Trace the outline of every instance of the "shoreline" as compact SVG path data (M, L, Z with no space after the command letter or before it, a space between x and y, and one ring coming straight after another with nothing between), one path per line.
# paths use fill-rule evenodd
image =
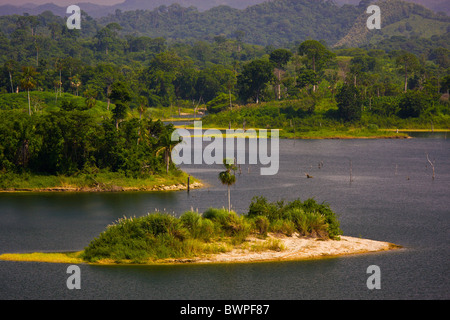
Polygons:
M259 252L254 252L248 249L235 248L231 252L215 254L208 257L191 259L174 261L176 263L199 263L203 264L226 263L244 263L267 262L297 261L306 260L313 260L378 252L387 251L402 248L400 246L387 242L344 236L340 236L340 240L322 239L318 238L298 237L295 235L290 237L277 235L272 235L269 239L274 239L279 240L284 249L282 250L267 250ZM264 240L252 239L251 242L263 241Z
M42 193L49 192L69 192L86 193L109 192L146 192L169 191L176 191L187 190L187 184L178 183L180 184L166 185L162 184L149 187L129 187L113 186L105 188L97 187L55 187L33 188L16 188L0 189L0 193L9 193L32 192ZM206 186L200 182L196 181L191 183L189 189L197 189Z
M317 130L319 131L306 131L302 134L298 134L289 132L285 132L283 128L256 128L250 127L245 130L256 130L256 137L251 137L243 133L233 133L232 136L237 138L237 137L242 136L248 138L258 138L260 130L278 130L280 139L296 139L300 140L329 139L401 139L408 139L413 138L406 133L411 132L415 132L417 131L402 129L403 130L391 129L382 129L372 132L368 132L366 131L362 134L355 129L351 129L343 132L337 131ZM204 136L204 132L210 129L214 129L222 131L222 137L226 137L224 131L229 130L244 130L241 128L231 128L231 129L223 127L210 125L203 125L201 138ZM175 125L174 127L178 129L196 130L193 125ZM190 134L191 138L197 136ZM270 131L268 133L268 137L270 137ZM448 131L442 130L441 132L446 132ZM427 132L424 128L423 132Z
M137 265L141 266L150 265L171 265L216 264L239 263L278 262L291 261L312 260L388 251L403 248L400 246L388 242L345 236L341 236L340 240L336 240L293 236L270 235L264 240L252 237L245 242L245 246L239 246L227 252L207 255L206 256L186 258L172 258L140 264L135 264L129 261L125 261L117 262L106 260L94 263L84 261L78 257L81 252L58 253L32 253L10 254L6 253L0 255L0 260L4 261L27 262L58 263L83 264L96 265ZM279 241L280 246L275 250L268 249L262 250L253 250L251 247L263 243L268 240L272 240Z

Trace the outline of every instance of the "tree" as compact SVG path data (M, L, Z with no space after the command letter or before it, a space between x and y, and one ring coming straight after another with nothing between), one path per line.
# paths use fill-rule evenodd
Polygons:
M415 117L419 117L422 112L428 107L429 103L427 97L423 92L417 91L411 91L404 93L401 97L398 105L399 109L398 115L402 118Z
M359 90L353 85L348 84L344 84L340 89L336 95L336 100L338 108L340 118L346 121L360 120L362 111L361 110L362 105L362 101Z
M406 52L398 56L396 60L396 64L400 67L404 75L404 92L408 92L407 91L408 74L411 73L416 70L419 66L419 62L417 58L414 54Z
M221 93L228 93L231 98L231 92L234 88L236 82L236 78L232 70L230 70L222 66L214 66L200 71L197 78L195 86L196 94L196 99L203 99L203 101L208 102L212 100L216 97Z
M231 212L231 203L230 190L230 186L234 184L236 180L235 174L230 172L235 170L237 169L234 164L232 159L224 159L223 162L224 165L226 170L219 173L219 180L220 180L222 184L227 185L228 189L228 211Z
M111 92L109 97L116 106L112 111L113 115L116 125L116 129L118 129L119 120L124 119L126 115L127 107L128 103L131 99L131 94L126 86L123 82L117 81L111 87Z
M33 67L23 67L22 70L22 78L20 82L22 88L26 90L27 90L28 100L29 111L29 115L31 115L31 111L30 92L29 94L30 89L32 89L36 86L36 82L35 78L37 74L37 73Z
M60 82L54 83L58 85L59 89L59 94L61 97L62 91L61 93L62 87L62 77L61 72L62 74L62 69L64 68L64 64L62 59L60 58L56 58L54 66L55 66L55 68L59 73L59 81ZM57 95L56 93L56 97L57 99Z
M248 100L250 98L254 98L257 104L259 102L260 94L267 84L273 77L273 64L268 61L260 59L261 60L254 60L250 62L243 66L243 71L238 77L239 92L241 96L244 100Z
M163 52L152 58L147 68L143 69L140 74L139 79L146 88L146 95L149 99L150 105L161 105L166 107L170 106L175 97L175 80L180 74L184 67L185 63L179 56L172 52Z
M11 92L12 93L14 93L13 81L12 76L12 72L14 71L15 67L17 64L15 60L10 59L4 63L4 67L7 71L9 75L10 80Z
M245 31L240 30L236 30L234 33L234 37L236 38L236 41L238 45L237 49L239 54L241 51L243 40L245 36Z
M117 81L119 77L116 65L109 63L99 63L95 68L93 74L94 74L93 79L88 82L87 84L98 90L97 91L101 94L100 98L105 97L107 100L107 110L109 110L110 104L110 97L112 84Z
M291 58L292 56L292 52L288 50L284 49L275 49L270 55L269 60L275 64L276 68L275 68L277 76L277 98L280 99L281 97L281 73L283 72L286 65Z
M328 61L334 57L334 53L328 50L324 45L319 42L315 40L307 40L299 45L298 51L299 55L305 56L306 60L313 72L317 74L325 65ZM314 93L317 87L314 83L313 88Z
M93 108L96 104L97 100L96 99L98 95L98 93L93 87L90 86L84 91L83 95L85 98L85 104L87 108L88 109L89 109Z
M441 85L440 90L441 93L445 93L449 94L450 84L450 75L446 75L442 80L440 84Z
M354 86L357 86L357 77L362 75L364 73L374 70L375 64L376 63L375 58L368 56L359 55L351 59L350 64L350 71L354 78Z
M159 137L160 148L158 149L157 150L156 154L157 156L160 152L164 152L164 160L166 168L166 173L168 173L170 164L173 147L174 147L182 140L174 141L172 139L172 134L174 130L172 126L169 126L165 128L165 129Z
M307 85L312 85L314 86L318 84L318 80L317 75L313 70L303 68L298 71L297 83L297 87L302 88L309 86Z
M98 49L103 50L105 50L106 55L110 54L109 53L110 48L119 42L117 32L123 28L117 23L109 23L107 26L98 31L97 36L96 34Z
M76 96L78 96L78 92L80 85L81 87L81 83L80 79L78 75L75 75L70 78L70 84L72 88L75 88L76 92Z

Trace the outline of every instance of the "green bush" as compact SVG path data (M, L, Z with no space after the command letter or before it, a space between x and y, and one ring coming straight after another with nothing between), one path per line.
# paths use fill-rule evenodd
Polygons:
M269 203L265 197L254 197L249 207L247 217L254 218L261 216L266 217L273 226L276 221L278 227L282 226L278 220L292 222L299 233L303 235L317 235L323 237L338 238L342 232L339 227L339 223L335 214L327 204L319 204L313 199L308 199L303 202L299 199L293 201L285 204L282 200L275 203Z
M278 233L283 234L287 236L291 236L295 233L296 227L293 221L291 221L284 219L278 219L273 221L270 225L269 230L274 233Z
M253 221L254 227L259 234L263 236L267 236L267 232L269 231L270 223L269 219L267 217L263 216L258 216L253 219Z
M203 217L212 221L216 226L216 230L220 235L227 236L235 238L238 242L243 240L247 237L250 232L250 224L243 216L239 216L234 212L229 212L225 209L210 208L203 213Z

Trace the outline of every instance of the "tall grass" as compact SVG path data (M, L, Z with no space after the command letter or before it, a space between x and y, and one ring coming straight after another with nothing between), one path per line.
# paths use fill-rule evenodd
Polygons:
M125 218L119 219L111 225L87 246L81 255L82 259L89 262L107 261L114 262L146 263L163 259L191 258L214 253L230 251L235 245L241 245L252 234L262 237L266 236L268 232L283 233L290 236L296 233L305 236L312 236L326 238L336 238L340 235L339 223L328 205L316 203L312 198L302 203L299 199L289 203L280 202L276 203L269 203L265 198L257 197L252 201L248 213L239 215L234 212L229 212L225 209L209 208L202 214L190 210L177 217L166 213L156 212L141 217ZM265 249L269 250L280 249L280 243L268 243L257 250Z
M265 197L254 197L250 205L247 216L251 218L266 217L269 223L268 231L283 233L290 235L297 231L301 235L308 236L327 237L337 239L342 232L339 226L339 222L336 215L326 203L320 204L313 199L308 199L303 202L299 199L293 201L288 203L281 201L274 203L269 203Z

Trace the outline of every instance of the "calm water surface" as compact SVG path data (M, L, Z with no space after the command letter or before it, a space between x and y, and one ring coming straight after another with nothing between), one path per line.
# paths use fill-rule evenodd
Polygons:
M0 261L0 299L264 299L287 300L310 299L450 299L449 229L450 143L445 137L400 140L280 140L280 170L276 176L260 176L258 166L242 165L231 194L233 208L238 212L245 212L254 196L266 196L270 201L314 198L320 202L325 201L338 213L344 235L391 242L404 246L402 250L309 261L222 265L140 266L95 266L81 265L81 290L67 290L67 265ZM207 183L209 187L189 192L153 193L58 194L0 194L0 252L67 251L81 250L109 224L124 216L141 216L158 209L179 214L192 208L201 212L211 206L220 207L227 205L227 190L217 179L222 166L183 165L183 169ZM366 270L369 265L378 265L381 270L381 290L368 290ZM432 180L431 169L426 160L426 153L435 161L436 177ZM353 180L350 184L350 160ZM314 179L307 179L305 173L312 175ZM318 162L323 162L323 168L318 167Z

